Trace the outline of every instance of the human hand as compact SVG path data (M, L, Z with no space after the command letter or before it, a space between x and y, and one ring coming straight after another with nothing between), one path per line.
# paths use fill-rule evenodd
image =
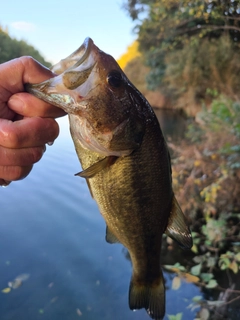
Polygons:
M53 142L59 134L59 128L57 122L53 119L65 114L62 110L40 100L24 91L24 83L37 83L55 76L52 72L41 65L31 57L22 57L2 64L0 66L0 185L5 186L12 181L21 179L27 176L30 172L34 163L40 160L45 150L45 144L49 142Z

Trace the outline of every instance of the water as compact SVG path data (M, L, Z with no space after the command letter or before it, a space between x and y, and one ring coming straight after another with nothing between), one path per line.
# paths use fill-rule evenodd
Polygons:
M40 162L36 164L28 177L21 181L12 183L9 187L0 189L1 205L0 244L0 320L14 320L37 319L50 320L95 319L137 320L150 319L144 310L133 312L128 309L128 288L131 275L131 264L126 257L126 252L120 244L111 245L105 242L105 223L89 193L85 180L73 175L81 170L69 133L67 116L59 120L61 132L59 137L53 146L47 146L47 150ZM183 311L184 319L194 319L197 310L192 311L187 308L194 296L201 295L199 288L185 283L176 291L170 289L173 275L165 272L164 276L166 280L166 315L164 319L168 319L167 314L176 314ZM14 280L19 274L29 274L29 278L18 288L8 293L2 293L1 290L8 287L8 282Z
M172 109L168 109L154 108L154 111L159 121L163 132L166 138L172 140L176 141L182 139L184 136L186 130L187 124L187 122L181 111Z

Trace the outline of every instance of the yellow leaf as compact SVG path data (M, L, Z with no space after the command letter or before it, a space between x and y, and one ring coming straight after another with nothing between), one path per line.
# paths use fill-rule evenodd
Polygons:
M194 13L194 9L191 8L189 11L189 15L193 15Z
M177 276L173 278L172 285L172 289L174 290L178 290L181 284L181 278Z
M196 166L196 167L201 165L201 161L199 160L195 160L194 162L194 166Z
M229 266L229 267L235 274L238 273L238 263L237 265L236 261L232 261L230 265Z
M193 244L192 249L191 247L192 252L197 253L198 253L198 249L196 245L197 244Z
M11 290L12 289L8 287L6 288L5 288L1 291L4 293L9 293Z
M200 186L202 182L200 179L194 179L194 182L195 184Z
M164 268L171 271L176 273L180 273L180 270L177 268L170 265L164 265Z
M186 282L191 283L196 283L200 281L199 277L192 275L188 273L184 273L183 275L182 273L182 276Z
M140 54L138 50L138 43L139 42L135 41L129 46L128 45L127 52L122 55L121 56L117 61L121 68L124 69L128 63L129 62L135 58L140 56Z

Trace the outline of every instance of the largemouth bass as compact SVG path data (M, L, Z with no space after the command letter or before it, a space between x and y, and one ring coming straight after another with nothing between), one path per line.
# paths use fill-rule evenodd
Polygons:
M162 319L165 313L165 294L164 281L161 269L160 260L162 233L165 233L174 239L184 248L190 248L192 244L192 238L184 216L176 200L172 189L170 156L168 149L157 119L151 107L144 97L127 78L113 57L100 50L88 37L81 47L68 57L62 60L51 69L58 75L39 84L27 84L26 90L39 98L63 109L69 114L70 130L83 171L77 174L86 179L92 196L97 202L99 209L107 224L106 235L106 241L110 243L119 242L128 249L131 259L133 271L129 291L129 309L146 309L152 319Z

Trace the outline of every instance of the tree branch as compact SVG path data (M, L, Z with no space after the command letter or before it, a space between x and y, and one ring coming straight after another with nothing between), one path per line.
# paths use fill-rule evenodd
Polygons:
M199 30L199 31L203 29L220 30L234 30L240 32L240 27L225 25L221 26L207 25L197 25L197 26L190 28L188 28L177 31L177 34L183 34L185 33L194 31Z
M240 17L234 17L228 16L224 16L222 17L226 20L233 20L240 21Z

